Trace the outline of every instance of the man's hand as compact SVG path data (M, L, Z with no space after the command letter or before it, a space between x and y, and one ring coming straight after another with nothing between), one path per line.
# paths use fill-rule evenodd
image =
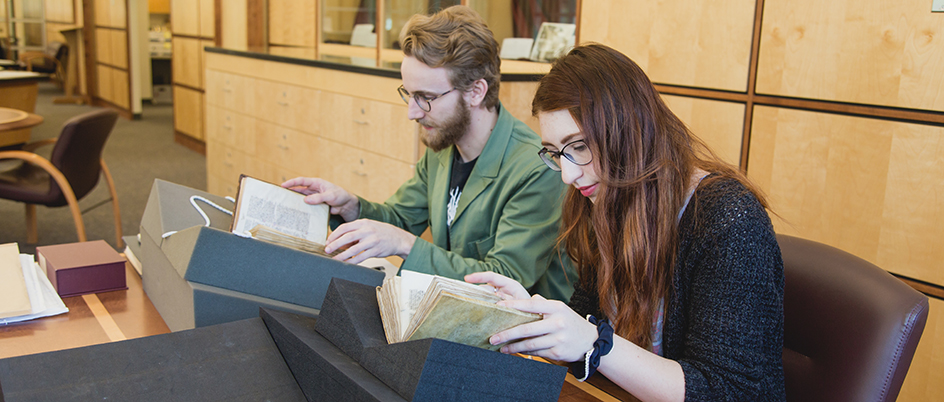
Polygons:
M341 225L328 236L325 248L325 253L332 253L336 250L346 248L343 252L333 258L355 264L359 263L370 257L384 257L396 255L406 259L416 240L416 236L398 227L382 222L366 219L361 219L353 222L349 222Z
M287 188L306 195L305 202L309 204L317 204L324 203L330 207L329 213L341 216L347 223L358 218L360 211L359 201L357 197L338 186L322 179L316 178L298 177L289 180L281 184L282 188Z

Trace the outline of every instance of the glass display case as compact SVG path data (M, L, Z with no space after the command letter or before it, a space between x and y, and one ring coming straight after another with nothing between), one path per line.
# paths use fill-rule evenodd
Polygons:
M546 62L552 60L573 45L576 31L576 0L384 0L379 10L377 0L317 0L317 41L313 50L317 58L326 55L354 58L358 64L397 62L402 59L399 42L399 34L406 22L415 14L429 14L454 5L465 4L480 14L487 22L500 46L507 49L502 58ZM271 39L273 45L285 45L292 41ZM299 53L297 47L289 53Z

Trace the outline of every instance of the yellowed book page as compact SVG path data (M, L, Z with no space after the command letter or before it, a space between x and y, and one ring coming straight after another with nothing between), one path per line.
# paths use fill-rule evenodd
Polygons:
M413 333L409 336L409 340L415 340L429 338L437 338L476 347L497 351L501 345L491 345L488 340L491 335L516 326L541 319L540 315L523 312L491 303L472 299L446 292L442 292L427 315L422 320Z
M13 317L31 313L31 305L20 261L18 245L14 243L0 245L0 318Z
M325 244L328 228L329 209L326 204L311 205L304 202L304 195L277 185L247 176L241 176L235 209L232 232L240 234L247 233L258 225L262 225L275 231L321 244Z

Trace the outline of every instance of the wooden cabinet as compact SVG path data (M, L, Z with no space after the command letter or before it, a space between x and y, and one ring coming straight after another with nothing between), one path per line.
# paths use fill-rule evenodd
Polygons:
M406 118L407 109L395 91L401 80L320 68L208 52L206 79L206 131L208 191L221 195L234 195L239 174L248 174L276 183L298 176L322 177L356 194L373 201L383 201L412 176L418 153L416 124ZM370 85L356 85L365 81Z
M939 111L944 110L944 45L944 14L929 12L930 1L870 1L767 0L764 4L764 14L757 81L757 93Z
M649 76L653 82L736 91L747 90L755 0L688 1L682 0L668 0L655 2L647 0L609 1L583 2L580 12L579 37L580 42L599 42L618 49L636 62Z
M204 72L204 47L213 45L216 28L216 13L214 0L170 0L172 40L172 71L173 83L175 140L199 151L204 151L204 110L203 106Z
M176 36L172 40L172 71L174 83L178 85L184 85L194 89L203 89L203 46L200 39Z
M271 45L290 46L314 48L316 43L316 12L317 4L315 0L268 0L268 40Z

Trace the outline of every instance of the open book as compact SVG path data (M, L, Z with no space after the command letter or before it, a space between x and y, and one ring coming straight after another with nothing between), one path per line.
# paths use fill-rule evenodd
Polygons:
M327 238L329 209L325 204L311 205L304 202L304 195L277 185L241 174L236 199L231 232L239 234L250 234L253 238L299 250L324 255L324 244Z
M429 338L438 338L471 346L497 351L501 345L491 345L488 340L494 334L525 323L540 320L543 316L497 305L501 297L479 286L452 279L405 270L400 275L385 279L382 286L377 288L377 297L384 329L388 343L392 343Z

